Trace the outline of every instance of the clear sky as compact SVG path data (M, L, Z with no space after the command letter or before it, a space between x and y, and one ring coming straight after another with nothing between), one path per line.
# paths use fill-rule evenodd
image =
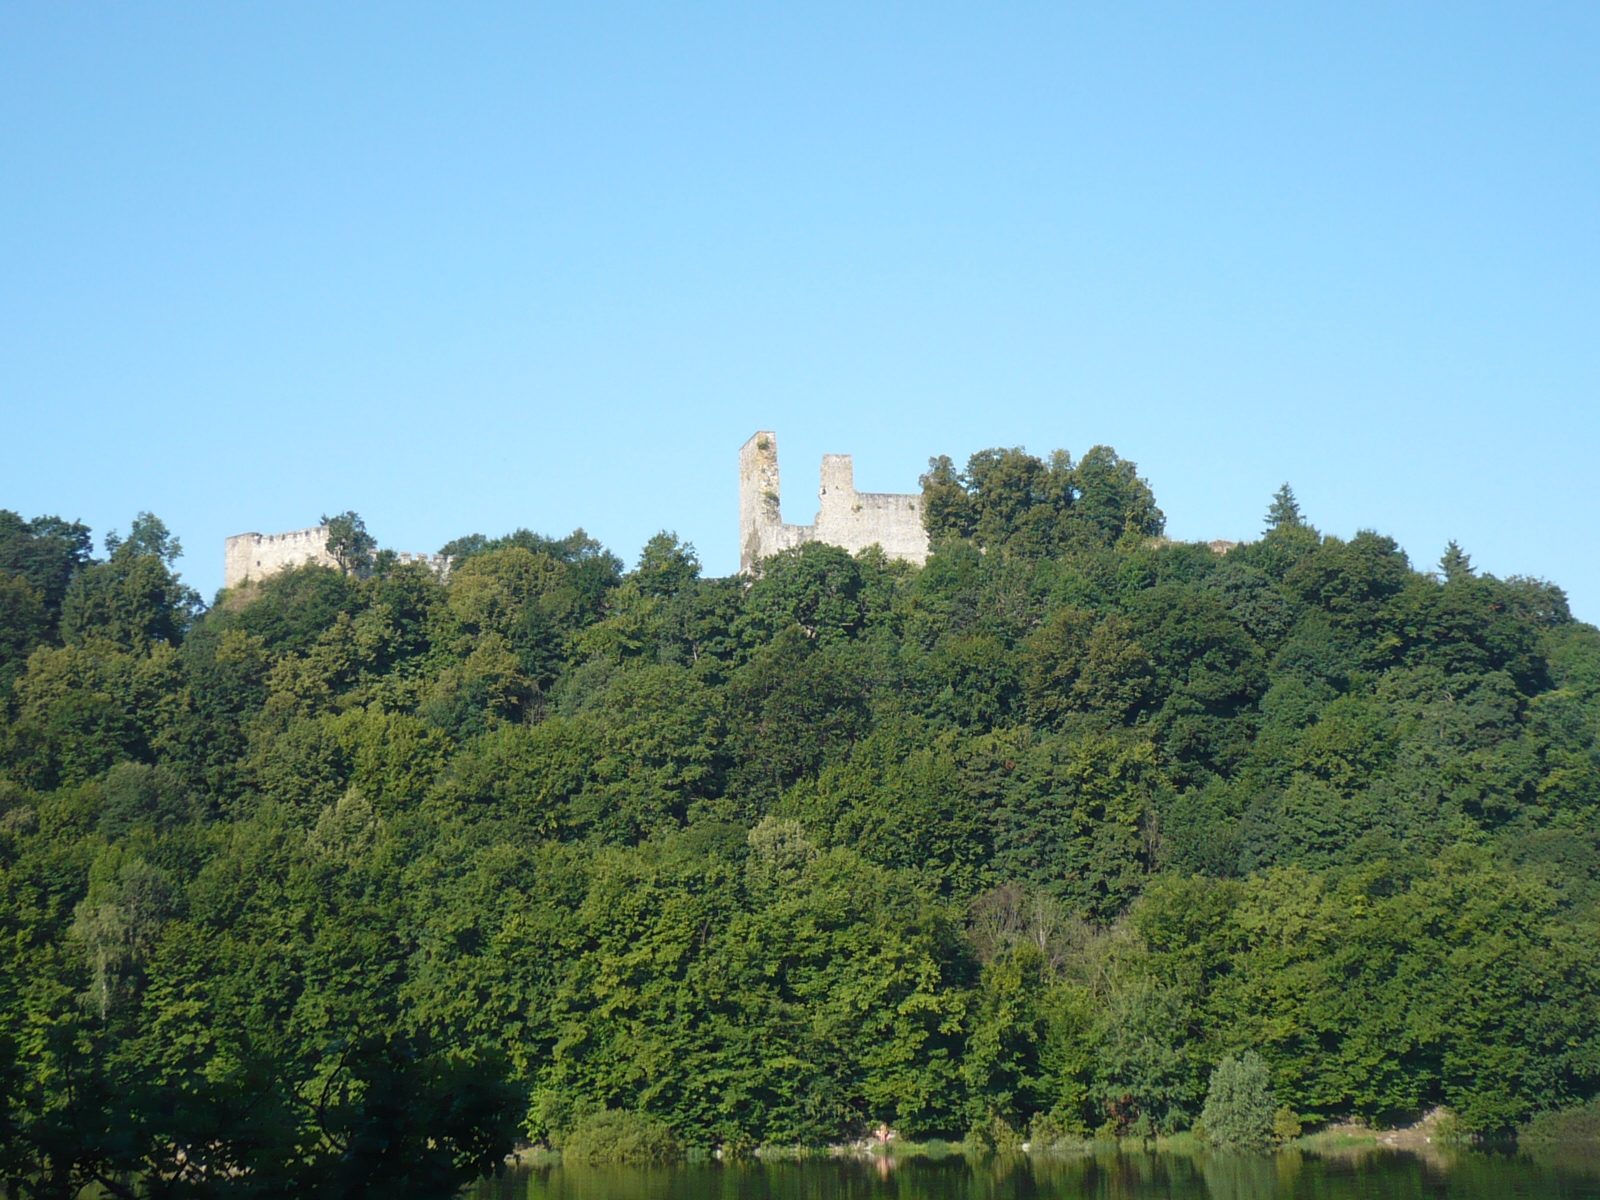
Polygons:
M1178 539L1250 538L1284 479L1325 532L1389 532L1424 566L1455 537L1484 569L1553 578L1585 619L1600 620L1596 451L1600 446L1600 4L1054 4L32 3L0 4L0 507L84 519L102 533L152 509L182 537L185 575L208 595L221 583L223 537L313 525L322 512L356 508L384 546L429 551L461 533L586 528L628 559L662 526L694 541L711 573L736 569L736 449L758 427L779 432L788 520L810 521L822 452L853 452L862 490L913 491L930 455L1022 444L1037 452L1110 443L1149 478Z

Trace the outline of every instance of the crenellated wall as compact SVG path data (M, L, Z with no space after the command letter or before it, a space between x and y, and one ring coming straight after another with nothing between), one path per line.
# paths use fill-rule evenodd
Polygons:
M231 588L250 580L258 581L278 572L309 563L332 567L339 565L326 548L328 528L323 526L268 535L253 532L230 537L225 540L225 565L224 586ZM443 576L448 576L450 561L447 556L402 552L395 556L399 564L421 563Z
M332 567L338 564L326 550L328 528L323 526L268 535L252 532L226 538L224 586L230 588L251 580L259 580L283 570L310 562Z
M400 565L419 564L427 567L445 579L449 576L452 559L447 555L405 552L395 552L395 562Z
M796 525L783 522L776 436L772 431L758 431L740 449L740 570L749 574L763 557L811 541L839 546L854 553L877 544L889 555L921 565L928 555L928 538L922 524L920 494L859 493L854 488L852 455L826 454L822 461L818 512L812 525Z

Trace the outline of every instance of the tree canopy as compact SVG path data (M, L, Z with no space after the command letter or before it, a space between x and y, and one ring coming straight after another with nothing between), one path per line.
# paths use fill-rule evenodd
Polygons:
M178 542L147 513L97 561L84 526L0 512L0 1165L11 1195L200 1193L446 1195L526 1137L591 1156L658 1157L685 1147L840 1141L885 1123L911 1137L1187 1129L1212 1097L1218 1136L1251 1142L1275 1103L1308 1121L1356 1112L1380 1120L1445 1104L1465 1130L1500 1131L1600 1088L1600 631L1573 618L1557 586L1477 571L1454 543L1429 573L1381 534L1324 535L1307 522L1287 485L1273 499L1265 534L1224 554L1163 538L1164 516L1134 465L1101 446L1076 459L1004 448L931 463L922 494L933 551L924 567L812 543L766 560L753 578L706 578L692 546L663 531L630 569L586 533L457 538L446 575L378 553L351 512L332 568L304 566L222 594L206 610L176 574Z

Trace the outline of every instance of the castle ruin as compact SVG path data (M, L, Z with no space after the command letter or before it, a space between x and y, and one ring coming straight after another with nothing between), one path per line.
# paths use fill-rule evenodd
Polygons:
M929 552L929 539L923 526L920 494L859 493L854 488L852 455L828 454L822 458L818 513L812 525L787 524L782 519L776 434L770 431L758 431L741 448L739 456L740 512L740 571L749 574L765 556L812 541L838 546L854 553L877 544L891 557L922 565Z
M921 494L861 493L854 488L852 455L826 453L821 460L819 509L811 525L788 524L783 519L776 433L758 430L739 450L740 572L750 575L764 557L811 542L833 545L854 553L877 545L890 557L922 566L930 553L929 539L922 522ZM246 533L226 538L224 586L230 588L308 563L337 568L337 562L327 549L328 526L321 526L275 534ZM449 556L403 553L394 556L400 564L419 563L445 577L450 572ZM1221 539L1208 543L1212 552L1223 556L1238 543Z
M741 448L739 456L740 516L740 572L751 573L763 557L810 542L834 545L853 553L877 545L890 557L922 565L929 554L929 540L922 523L921 494L862 493L854 488L852 455L830 453L822 457L818 511L811 525L795 525L783 521L776 436L772 431L758 431ZM224 587L231 588L306 564L338 567L327 547L327 525L274 534L244 533L225 539ZM403 553L396 556L399 563L421 563L443 576L449 573L447 556Z
M225 562L224 587L231 588L249 581L259 581L278 572L307 564L335 567L339 564L327 550L328 525L275 534L245 533L225 539ZM448 573L448 556L407 553L396 554L398 564L420 563L442 575Z

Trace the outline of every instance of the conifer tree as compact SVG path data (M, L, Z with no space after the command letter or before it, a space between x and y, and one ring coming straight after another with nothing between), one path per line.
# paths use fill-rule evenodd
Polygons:
M1470 556L1465 553L1456 541L1452 539L1448 544L1439 562L1439 566L1446 582L1453 582L1474 577L1476 573L1472 566Z
M1301 510L1289 483L1285 482L1274 495L1272 503L1266 515L1268 529L1277 529L1287 526L1299 526L1303 524Z

